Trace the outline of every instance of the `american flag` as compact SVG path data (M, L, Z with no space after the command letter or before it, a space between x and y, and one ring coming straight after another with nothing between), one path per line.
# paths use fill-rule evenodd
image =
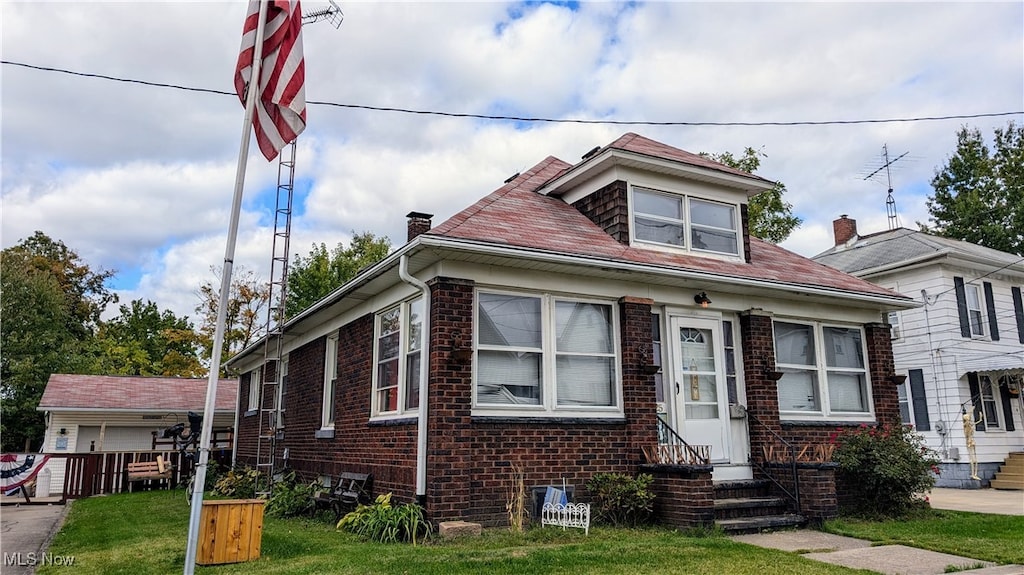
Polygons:
M271 0L267 8L259 83L253 123L259 148L268 161L275 159L280 150L295 139L305 128L306 117L304 87L304 62L301 37L302 17L299 0ZM244 25L242 42L236 67L235 82L236 91L244 107L247 86L251 80L260 4L259 0L250 0Z

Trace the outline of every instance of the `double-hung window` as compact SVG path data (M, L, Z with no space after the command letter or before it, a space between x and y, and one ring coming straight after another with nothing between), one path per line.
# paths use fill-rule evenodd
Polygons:
M423 299L421 298L401 303L376 315L375 357L373 415L397 415L418 409L419 401L420 360L423 346L422 328L424 311Z
M249 387L247 411L255 411L259 409L260 405L260 401L262 382L261 373L262 375L262 364L260 367L251 371L249 378Z
M638 187L633 187L633 237L639 241L678 247L694 251L739 255L737 205L706 200L688 196Z
M862 416L871 412L870 392L865 364L865 352L862 329L855 327L830 326L819 324L775 321L774 332L777 368L784 373L777 385L780 412L784 415Z
M338 335L334 334L326 338L326 345L324 367L324 378L322 408L322 429L333 429L335 422L338 360Z
M621 408L615 340L614 307L609 303L574 300L547 295L501 293L480 291L477 297L476 360L476 406L484 410L492 408L505 410L516 408L529 413L577 410L612 411L618 412Z
M965 284L965 290L968 318L972 336L985 336L984 320L985 314L979 286L971 284Z

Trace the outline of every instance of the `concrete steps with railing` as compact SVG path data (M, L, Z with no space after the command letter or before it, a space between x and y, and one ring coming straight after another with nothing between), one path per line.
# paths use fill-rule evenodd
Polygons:
M999 470L990 482L990 487L994 489L1011 490L1024 490L1024 452L1011 452L1004 461Z
M767 480L739 480L714 482L715 499L714 504L716 526L731 534L752 533L804 526L808 521L801 515L791 512L789 501L785 498L776 496L771 493L771 483Z

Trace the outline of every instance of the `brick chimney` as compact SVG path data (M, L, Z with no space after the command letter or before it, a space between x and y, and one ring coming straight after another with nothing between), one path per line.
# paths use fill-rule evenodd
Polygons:
M433 214L422 213L413 211L407 214L408 224L407 241L411 241L416 237L430 230L432 225L431 220Z
M845 245L848 241L858 236L856 220L848 218L846 214L842 214L840 218L833 221L833 225L835 246Z

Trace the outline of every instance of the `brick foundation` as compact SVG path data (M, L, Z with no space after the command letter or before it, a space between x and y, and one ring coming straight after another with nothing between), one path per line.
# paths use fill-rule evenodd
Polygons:
M640 472L654 475L652 489L656 497L654 503L655 519L660 523L683 529L709 527L714 525L714 489L712 479L712 466L641 465Z

